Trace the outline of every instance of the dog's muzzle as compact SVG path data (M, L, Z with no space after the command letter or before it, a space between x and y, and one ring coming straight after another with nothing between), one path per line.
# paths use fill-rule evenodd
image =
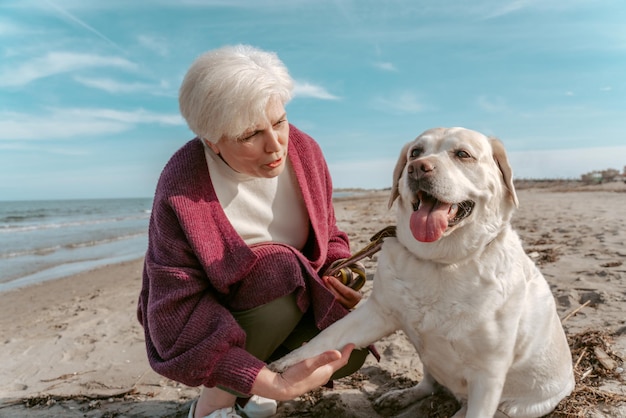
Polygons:
M434 196L420 189L415 195L415 199L412 203L414 212L411 216L410 227L414 237L419 241L424 242L432 242L438 240L443 235L447 228L455 226L470 215L475 205L475 202L468 200L457 203L450 203L439 200Z

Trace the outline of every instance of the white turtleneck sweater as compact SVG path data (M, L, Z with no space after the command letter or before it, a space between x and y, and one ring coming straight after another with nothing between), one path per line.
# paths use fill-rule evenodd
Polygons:
M300 250L305 246L309 233L309 219L304 202L289 159L287 159L285 168L280 175L272 178L265 178L255 177L234 171L213 151L205 144L205 154L212 183L220 203L223 208L228 219L247 245L265 242L277 242L287 244Z

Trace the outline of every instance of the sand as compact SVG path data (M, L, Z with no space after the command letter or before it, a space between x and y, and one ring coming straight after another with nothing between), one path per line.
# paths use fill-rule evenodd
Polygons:
M0 366L0 417L185 417L190 403L198 395L198 389L187 387L162 377L151 371L146 358L142 329L136 320L135 311L143 260L136 260L0 294L1 361ZM560 405L553 417L626 417L626 362L626 185L622 183L588 186L573 182L520 182L517 187L521 205L512 222L522 237L526 251L536 261L553 289L559 313L573 350L577 379L577 392ZM278 417L450 417L456 407L455 401L445 394L413 405L404 410L375 411L372 400L389 389L413 385L421 379L421 364L415 351L402 332L397 332L376 343L382 357L380 363L370 357L360 371L335 383L334 389L319 389L292 401L280 404ZM393 223L393 213L387 209L388 191L364 191L352 197L335 199L338 223L350 236L354 250L362 248L376 231ZM367 298L376 261L375 256L366 262L370 280L364 289Z

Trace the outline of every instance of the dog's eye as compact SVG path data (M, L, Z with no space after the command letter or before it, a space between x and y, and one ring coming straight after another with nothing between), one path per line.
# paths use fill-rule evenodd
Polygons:
M410 156L412 159L417 158L423 153L423 149L419 147L418 147L411 150Z
M456 157L457 157L461 159L466 159L471 158L471 156L467 151L463 150L457 150L455 153Z

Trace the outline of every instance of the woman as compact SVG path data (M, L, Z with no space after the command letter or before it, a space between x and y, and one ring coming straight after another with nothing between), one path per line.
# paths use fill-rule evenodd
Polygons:
M290 100L293 83L287 70L275 54L242 45L213 50L199 57L190 67L181 86L179 98L181 113L197 137L177 151L164 168L156 188L137 317L144 327L149 361L157 373L191 386L203 386L200 397L191 407L189 417L239 417L237 407L249 418L267 417L276 413L276 400L292 399L335 378L351 374L362 365L368 352L348 346L341 351L330 351L296 365L279 375L269 370L265 364L298 347L345 314L360 301L360 293L344 285L337 278L323 275L330 265L350 255L348 236L338 229L332 205L332 185L327 166L319 146L313 139L288 123L284 106Z

